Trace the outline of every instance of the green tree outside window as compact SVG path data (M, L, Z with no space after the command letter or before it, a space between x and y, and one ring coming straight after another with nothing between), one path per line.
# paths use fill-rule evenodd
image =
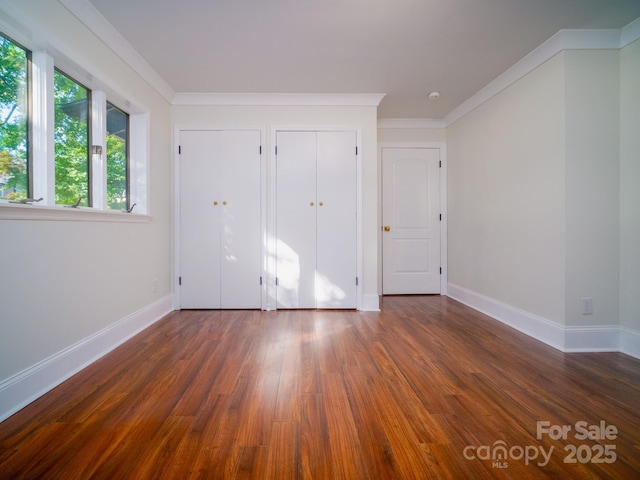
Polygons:
M125 210L129 208L128 167L128 115L111 104L107 101L107 134L106 138L107 144L107 208L115 210Z
M57 70L54 74L55 127L54 131L55 153L55 203L64 205L77 204L84 206L90 206L89 187L89 123L88 119L89 103L89 91L85 88Z
M0 36L0 198L12 200L29 196L28 161L28 123L27 118L28 52L5 37Z

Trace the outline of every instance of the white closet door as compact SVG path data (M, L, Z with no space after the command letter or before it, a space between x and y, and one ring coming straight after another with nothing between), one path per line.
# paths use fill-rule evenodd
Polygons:
M262 255L260 205L261 200L260 131L182 131L181 136L181 219L181 308L261 308L261 293L260 280Z
M277 132L276 187L276 246L277 308L355 308L357 304L356 274L357 270L357 187L356 132L330 132Z
M317 260L316 283L316 308L357 308L356 265L357 252L356 247L356 214L357 210L356 193L356 179L357 165L355 132L317 132Z
M180 274L181 278L180 297L181 308L220 308L220 233L221 209L212 203L219 197L219 172L213 149L216 144L217 131L182 131L180 140L181 144L180 169L181 182L180 201L180 220L181 224L180 235Z
M261 307L261 292L260 283L262 248L261 243L261 221L260 210L261 200L260 131L220 131L218 134L216 151L219 156L216 162L220 166L219 183L221 216L221 308L230 309L252 309Z
M276 171L276 261L277 293L277 308L315 308L316 230L316 132L277 132L276 139L277 144Z

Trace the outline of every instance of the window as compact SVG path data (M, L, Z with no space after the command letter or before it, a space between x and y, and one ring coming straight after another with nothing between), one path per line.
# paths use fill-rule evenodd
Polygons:
M106 167L107 193L107 208L117 210L126 210L130 208L129 185L129 116L125 113L107 101Z
M29 130L28 119L28 96L29 52L0 34L0 199L15 200L30 196L29 180L29 165L28 134Z
M55 204L91 206L90 186L89 134L90 130L89 117L90 93L87 89L56 69L54 73L54 92L55 114L54 140L55 144Z
M28 50L29 36L18 36L17 41L0 32L0 218L57 218L100 219L106 221L120 221L120 215L92 216L88 210L144 214L148 213L147 192L149 115L123 94L58 52L55 57L46 51L47 41L40 41L38 49ZM62 207L79 207L87 213L76 217L74 210Z

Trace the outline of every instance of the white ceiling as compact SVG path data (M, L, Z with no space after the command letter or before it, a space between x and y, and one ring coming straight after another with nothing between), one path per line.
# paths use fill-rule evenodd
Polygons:
M561 29L597 29L622 28L640 16L640 0L147 0L89 0L95 7L166 82L176 92L223 93L386 93L379 108L379 118L442 118ZM426 95L436 89L441 95L437 101L429 101Z

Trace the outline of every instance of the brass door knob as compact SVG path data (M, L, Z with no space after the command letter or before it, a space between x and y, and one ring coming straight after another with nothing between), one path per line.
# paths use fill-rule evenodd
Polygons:
M314 206L314 202L310 202L310 206Z
M323 206L323 202L319 202L319 206Z
M383 228L385 232L387 232L391 230L390 226L384 226Z
M227 205L227 201L223 201L223 205Z
M215 200L213 203L214 206L217 206L218 204L217 200L216 202Z

